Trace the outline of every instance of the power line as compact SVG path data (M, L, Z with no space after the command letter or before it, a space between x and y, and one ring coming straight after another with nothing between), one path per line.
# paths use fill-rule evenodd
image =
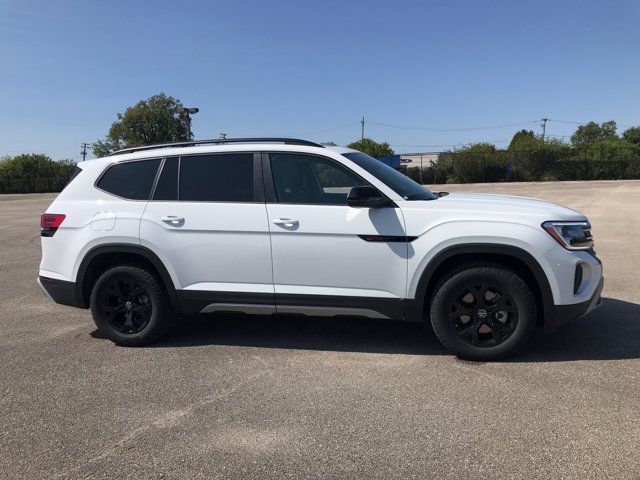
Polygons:
M433 148L446 147L450 147L463 146L471 143L467 143L459 142L460 143L452 144L428 145L407 145L391 144L390 146L394 147L411 148ZM512 139L506 139L502 140L484 141L481 143L501 143L510 142Z
M561 123L577 125L586 125L592 122L582 122L572 121L562 120L552 119L548 119L549 121L557 123ZM639 126L637 125L628 125L616 124L618 128L619 127L626 128L631 128ZM593 122L596 123L598 122Z
M451 132L474 131L497 129L534 124L538 122L536 120L507 124L490 126L480 127L456 128L434 128L428 127L406 126L402 126L368 121L367 124L390 128L412 130L420 130L436 132Z
M300 132L299 132L294 135L309 135L323 133L328 133L337 131L342 130L346 128L351 128L361 122L350 122L336 127L320 129Z

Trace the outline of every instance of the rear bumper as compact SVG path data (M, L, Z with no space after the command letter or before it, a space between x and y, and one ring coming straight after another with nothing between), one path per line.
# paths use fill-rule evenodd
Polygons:
M599 283L590 299L581 303L565 305L555 305L554 308L553 317L551 322L547 321L545 323L545 331L551 331L560 326L566 323L584 316L597 308L601 305L601 294L604 284L604 277L601 277Z
M79 308L87 308L82 298L78 293L75 283L41 276L39 276L37 280L45 295L56 303Z

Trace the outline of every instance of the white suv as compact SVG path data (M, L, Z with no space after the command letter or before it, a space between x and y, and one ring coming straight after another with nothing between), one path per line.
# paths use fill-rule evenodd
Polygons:
M598 306L603 283L601 263L594 253L589 224L585 216L567 208L538 200L494 195L432 193L399 172L358 151L292 139L266 138L198 141L123 150L104 158L79 163L73 178L41 217L42 249L39 282L46 294L57 303L90 309L100 332L120 345L143 345L160 337L181 313L240 312L263 314L284 313L317 316L357 316L423 322L429 319L441 343L460 357L489 360L512 354L523 346L538 325L548 331L566 321L583 315Z

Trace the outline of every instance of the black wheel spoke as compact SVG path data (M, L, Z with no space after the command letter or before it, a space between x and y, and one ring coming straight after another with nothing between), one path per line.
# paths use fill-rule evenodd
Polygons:
M137 297L145 293L145 290L141 287L138 286L132 290L129 294L128 296L131 298L135 299Z
M468 315L472 316L473 314L472 309L465 305L461 302L457 300L453 302L453 306L456 310L456 312L458 316L463 315Z
M126 295L125 294L122 289L122 286L120 281L116 281L113 286L113 289L119 299L124 299Z
M479 344L479 331L480 325L476 320L469 328L469 333L471 340L472 344L477 345Z
M488 284L484 283L477 290L477 294L475 295L474 296L476 300L476 306L480 307L485 305L486 303L486 299L485 301L487 291L488 289Z

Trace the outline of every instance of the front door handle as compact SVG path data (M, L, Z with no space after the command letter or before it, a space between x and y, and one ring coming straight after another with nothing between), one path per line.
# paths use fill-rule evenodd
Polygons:
M299 221L295 219L283 218L276 218L271 220L275 225L280 225L291 228L299 225Z
M171 226L178 227L184 225L185 221L184 217L176 216L163 216L162 218L161 216L161 221Z

